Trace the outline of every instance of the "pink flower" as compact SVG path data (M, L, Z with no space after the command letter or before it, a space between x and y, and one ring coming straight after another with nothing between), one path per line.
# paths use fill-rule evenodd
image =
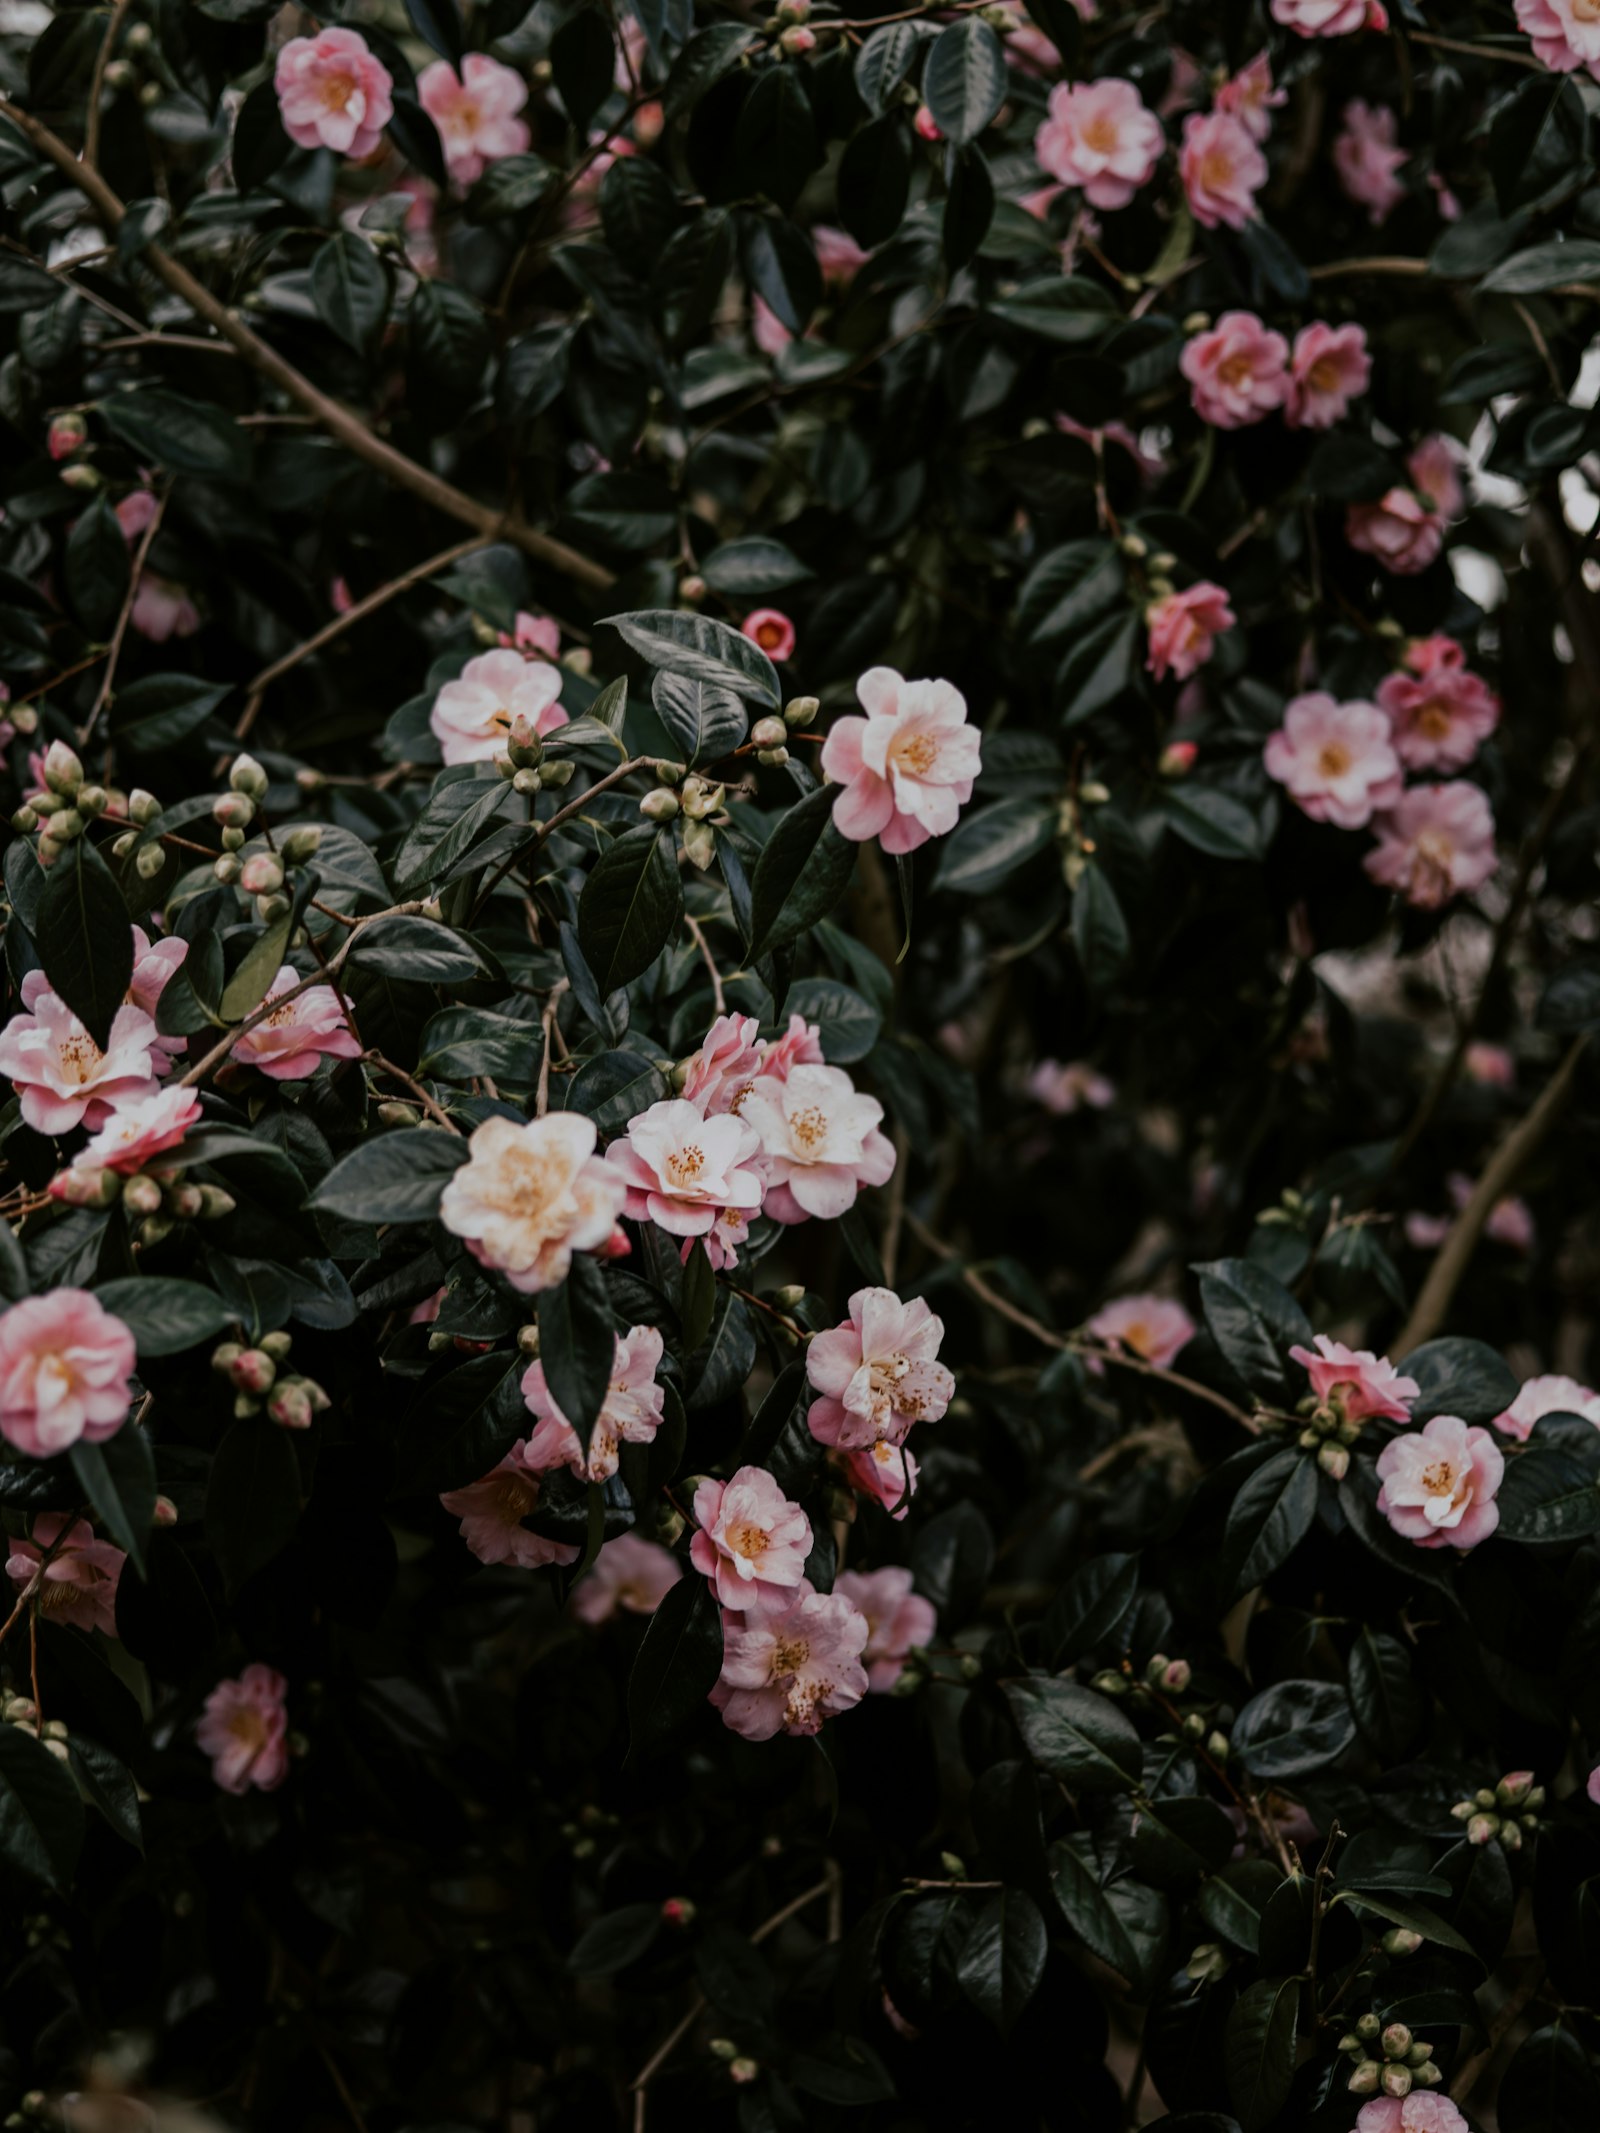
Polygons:
M275 1007L265 1019L242 1035L232 1048L231 1058L255 1067L275 1081L303 1080L315 1073L322 1057L348 1059L361 1057L361 1045L348 1026L339 997L330 986L316 985ZM301 983L300 973L287 964L278 973L262 1004L279 1000Z
M918 1462L904 1446L883 1441L861 1449L831 1449L829 1459L852 1488L879 1503L895 1520L904 1520L917 1484Z
M575 1585L569 1604L570 1611L589 1626L600 1626L621 1609L634 1614L652 1615L666 1594L682 1577L682 1567L668 1550L630 1531L603 1545L590 1571Z
M159 1041L152 1018L137 1006L123 1005L113 1017L104 1053L39 970L25 976L20 990L24 1009L0 1030L0 1069L17 1087L23 1120L37 1132L56 1137L83 1123L98 1128L116 1104L157 1093Z
M1086 1106L1092 1109L1107 1109L1116 1101L1116 1089L1110 1081L1083 1061L1065 1064L1048 1059L1037 1062L1027 1077L1026 1090L1046 1109L1059 1116L1068 1116Z
M169 936L152 941L141 926L132 927L134 955L134 966L126 996L127 1003L139 1008L154 1020L165 987L187 958L189 943L179 936ZM160 1050L169 1054L181 1053L186 1048L187 1038L157 1035L156 1043ZM164 1062L158 1058L154 1063L158 1073L166 1071Z
M821 1065L825 1063L818 1025L809 1023L798 1013L791 1013L786 1030L778 1038L762 1041L759 1071L762 1076L785 1082L796 1065Z
M1287 343L1282 335L1265 327L1260 319L1248 312L1234 311L1224 313L1215 325L1188 340L1180 356L1180 368L1191 387L1193 405L1200 418L1218 429L1234 429L1255 423L1285 404L1291 391Z
M907 681L893 669L874 666L859 678L856 695L867 711L866 719L849 714L835 721L822 748L823 776L843 787L833 807L833 824L845 838L859 843L878 836L885 852L898 856L952 830L981 767L979 733L968 724L966 701L954 686L942 680Z
M460 1536L472 1554L486 1564L532 1569L551 1563L569 1564L579 1558L579 1548L539 1536L521 1524L540 1502L540 1479L526 1464L527 1441L521 1439L493 1470L470 1485L441 1494L439 1501L444 1511L460 1519Z
M141 575L130 612L130 622L135 630L152 643L162 644L174 637L185 638L196 633L201 625L201 615L189 595L182 587L146 569Z
M1508 1410L1495 1418L1494 1426L1503 1433L1526 1442L1536 1422L1551 1414L1568 1414L1578 1416L1600 1429L1600 1395L1566 1376L1545 1375L1526 1380Z
M1121 78L1105 77L1075 84L1057 83L1050 92L1047 116L1035 134L1035 153L1042 168L1063 184L1079 187L1090 204L1105 211L1125 207L1152 176L1166 147L1161 121L1145 107L1133 82Z
M915 131L919 138L929 142L940 142L944 137L928 106L924 103L919 105L914 115L913 123Z
M1441 435L1433 434L1421 440L1408 457L1407 466L1414 487L1444 520L1451 520L1461 515L1465 505L1465 496L1457 469L1455 456L1449 441Z
M1223 83L1214 96L1215 108L1236 119L1258 144L1264 144L1272 131L1271 111L1286 103L1287 91L1274 86L1268 54L1263 49L1240 72Z
M1284 417L1290 427L1317 430L1330 429L1347 411L1351 401L1367 392L1372 370L1365 329L1356 323L1334 328L1323 321L1314 321L1300 330L1295 339L1291 361L1291 389Z
M742 1096L759 1072L763 1048L759 1036L759 1024L754 1016L721 1015L712 1024L701 1045L685 1064L682 1096L706 1117L738 1110Z
M1356 2122L1356 2133L1469 2133L1468 2122L1448 2096L1424 2089L1415 2089L1402 2100L1386 2096L1373 2098L1362 2106Z
M536 615L528 611L518 611L515 616L513 633L500 632L497 639L502 647L513 648L527 656L539 654L552 661L558 657L560 646L560 628L552 617Z
M1321 1405L1336 1403L1346 1419L1357 1423L1377 1416L1405 1423L1410 1420L1410 1402L1420 1394L1418 1383L1399 1374L1387 1358L1380 1358L1370 1351L1355 1351L1325 1335L1316 1335L1314 1350L1299 1345L1290 1349L1290 1355L1306 1367L1313 1392Z
M1255 196L1268 179L1268 164L1246 124L1219 108L1207 114L1191 113L1185 120L1179 167L1189 206L1195 220L1208 229L1223 225L1240 230L1260 215Z
M1372 226L1379 226L1405 197L1406 188L1396 175L1408 159L1409 152L1398 144L1398 118L1388 106L1370 106L1359 98L1345 105L1342 130L1335 140L1332 153L1339 182L1349 199L1367 209Z
M611 1162L595 1153L597 1136L593 1121L575 1112L554 1112L521 1124L502 1117L485 1120L470 1136L468 1161L452 1174L441 1197L439 1218L449 1231L463 1238L475 1260L500 1272L521 1293L536 1293L566 1280L574 1250L593 1251L606 1247L624 1204L629 1181Z
M130 545L137 541L157 515L157 499L149 489L141 488L132 491L115 505L114 512L125 539Z
M1395 486L1376 503L1353 503L1347 508L1346 537L1353 549L1373 555L1385 569L1396 575L1415 575L1428 568L1438 555L1443 544L1444 524L1428 503L1409 489Z
M887 1693L897 1684L910 1650L930 1642L937 1628L937 1614L931 1602L912 1592L913 1574L909 1569L887 1565L874 1572L842 1572L835 1581L834 1592L851 1602L868 1623L868 1638L861 1655L866 1668L868 1693Z
M818 224L810 232L825 288L839 291L849 284L870 256L857 242L841 229Z
M1516 1072L1514 1057L1507 1047L1482 1041L1474 1041L1467 1046L1463 1058L1463 1067L1469 1078L1483 1086L1509 1089L1515 1084Z
M211 1758L214 1782L229 1794L240 1795L251 1787L267 1792L279 1787L288 1773L287 1716L285 1705L287 1682L283 1674L259 1662L248 1666L238 1678L221 1681L207 1697L195 1737L202 1752Z
M192 1088L175 1087L115 1104L98 1131L73 1160L73 1170L108 1168L126 1177L144 1170L154 1157L179 1145L188 1129L202 1118L202 1107Z
M1460 649L1447 638L1429 638L1411 646L1406 663L1413 671L1387 676L1379 686L1378 702L1389 718L1394 746L1402 762L1411 770L1457 770L1469 763L1500 721L1500 700L1482 679L1464 666Z
M438 130L450 177L461 186L471 185L491 162L527 151L532 137L527 123L517 116L527 101L527 85L517 72L484 54L475 52L464 55L460 78L445 59L433 61L418 77L416 93Z
M1169 1366L1198 1329L1183 1305L1148 1292L1118 1299L1102 1307L1086 1322L1086 1334L1108 1346L1121 1346L1160 1368ZM1097 1359L1089 1358L1090 1368L1096 1368Z
M760 1467L744 1466L725 1483L709 1478L702 1480L693 1498L693 1510L699 1529L692 1538L690 1554L694 1569L711 1579L721 1606L740 1612L780 1588L800 1587L812 1545L812 1530L804 1511L786 1498L773 1476Z
M558 701L563 682L562 670L544 660L525 660L517 650L497 649L468 660L460 676L441 687L430 712L430 728L439 741L445 765L492 761L505 751L513 720L521 715L540 738L568 723L568 714Z
M78 1442L101 1443L122 1427L131 1397L129 1382L135 1367L135 1341L130 1329L88 1292L77 1288L60 1288L21 1301L0 1314L0 1435L30 1457L51 1457Z
M1535 55L1550 70L1565 73L1584 67L1600 80L1600 20L1592 14L1587 0L1514 0L1518 24L1531 38Z
M1430 1549L1445 1546L1466 1549L1489 1537L1500 1522L1494 1499L1504 1473L1504 1458L1490 1433L1451 1416L1436 1416L1421 1430L1393 1438L1378 1456L1377 1473L1382 1484L1377 1505L1398 1534Z
M1589 1775L1586 1786L1587 1797L1596 1805L1600 1807L1600 1766L1596 1766Z
M1363 859L1364 868L1372 879L1399 892L1420 909L1436 909L1456 894L1470 893L1489 879L1495 868L1494 824L1489 802L1480 788L1462 780L1416 787L1404 793L1374 824L1379 844Z
M330 26L313 38L297 38L280 48L275 65L275 84L284 128L295 145L311 150L322 146L359 161L372 153L393 114L391 76L356 31Z
M780 611L772 608L760 608L749 613L740 625L741 633L754 643L774 661L780 663L787 662L793 655L797 636L792 621Z
M1270 12L1274 21L1304 38L1325 38L1351 34L1367 24L1370 10L1369 0L1270 0Z
M532 1361L521 1380L523 1402L539 1422L525 1454L527 1467L539 1473L565 1463L574 1474L587 1481L606 1481L617 1472L620 1442L650 1443L663 1420L664 1390L655 1380L665 1344L659 1328L635 1326L626 1335L616 1337L611 1381L591 1435L586 1461L576 1433L548 1387L543 1362Z
M774 358L795 339L793 335L759 295L752 297L752 336L759 350L770 358Z
M763 1594L743 1614L730 1616L725 1624L722 1674L710 1697L729 1728L749 1740L767 1740L781 1731L802 1737L819 1733L824 1718L852 1707L867 1692L868 1676L860 1658L869 1636L869 1623L842 1594L819 1595L802 1579L798 1591Z
M5 1571L20 1592L28 1588L53 1544L61 1540L44 1569L38 1599L44 1618L89 1631L98 1629L111 1638L116 1635L115 1606L118 1583L127 1556L111 1543L96 1538L89 1522L80 1519L70 1523L61 1513L44 1513L34 1519L32 1540L12 1539Z
M691 1238L708 1235L723 1210L738 1209L748 1218L762 1205L763 1181L758 1162L760 1142L753 1126L732 1112L706 1118L689 1100L678 1098L656 1103L629 1123L626 1140L612 1143L606 1158L628 1185L625 1211L633 1220L651 1220L674 1235Z
M935 1361L944 1333L943 1321L919 1298L906 1303L888 1288L870 1287L856 1291L849 1299L847 1322L813 1337L806 1351L807 1378L820 1397L809 1407L808 1422L812 1435L821 1443L846 1449L865 1448L882 1441L903 1443L914 1422L942 1418L955 1391L955 1379L947 1367Z
M744 1100L740 1116L757 1134L768 1180L763 1212L781 1223L796 1223L809 1217L836 1218L853 1206L859 1186L886 1183L896 1163L893 1146L878 1129L883 1113L877 1100L857 1092L844 1069L823 1065L794 1066L785 1080L759 1075Z
M1191 587L1165 595L1150 604L1144 613L1149 639L1146 666L1155 679L1162 680L1169 672L1184 681L1211 658L1216 637L1237 622L1224 588L1203 579Z
M1376 810L1400 801L1402 788L1400 764L1389 737L1389 722L1377 706L1359 700L1343 703L1319 690L1296 697L1286 706L1283 725L1265 743L1264 758L1269 775L1283 785L1307 816L1350 831L1366 826Z

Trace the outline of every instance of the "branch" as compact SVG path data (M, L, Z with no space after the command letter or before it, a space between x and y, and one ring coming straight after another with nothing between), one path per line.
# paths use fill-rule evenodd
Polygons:
M90 713L78 736L80 748L88 743L101 714L110 701L120 654L140 586L142 574L150 549L159 530L168 495L165 490L157 500L155 511L142 533L131 562L128 586L107 651L105 666Z
M92 170L97 164L101 126L101 104L107 68L133 0L117 0L109 24L97 55L88 97L83 156L85 164Z

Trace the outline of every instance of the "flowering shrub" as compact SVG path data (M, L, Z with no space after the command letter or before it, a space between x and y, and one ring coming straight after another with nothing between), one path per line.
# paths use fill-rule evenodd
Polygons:
M0 1625L0 2117L9 2125L890 2131L1166 2124L1176 2133L1591 2133L1600 2120L1600 1448L1596 860L1600 10L1586 0L961 1L859 16L809 0L761 12L678 0L365 0L332 14L256 0L66 7L0 7L0 747L5 785L0 1464L8 1606Z

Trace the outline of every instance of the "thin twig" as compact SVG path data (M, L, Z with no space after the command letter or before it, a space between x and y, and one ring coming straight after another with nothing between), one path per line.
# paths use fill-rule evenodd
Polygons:
M429 1093L423 1085L403 1069L376 1050L369 1050L363 1055L366 1063L404 1085L437 1123L452 1134L460 1137L461 1130Z
M687 927L706 966L712 984L715 1012L719 1016L726 1014L726 1003L721 976L702 928L692 914L685 911L684 916Z
M117 0L96 58L87 104L83 160L91 169L97 166L101 128L101 104L107 68L133 0Z
M563 976L552 987L541 1015L542 1047L536 1094L536 1117L544 1117L548 1111L549 1081L556 1020L560 1000L570 988L570 980Z
M106 654L106 663L90 713L78 736L80 748L88 743L101 714L110 701L118 662L137 596L145 563L160 526L167 499L167 491L156 498L155 510L143 531L131 562L128 586Z

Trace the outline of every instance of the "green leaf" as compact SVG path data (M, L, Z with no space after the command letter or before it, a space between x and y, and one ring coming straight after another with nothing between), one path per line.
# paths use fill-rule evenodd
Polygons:
M138 754L155 754L174 747L205 726L231 691L229 683L213 684L197 677L178 674L145 675L115 693L109 725L119 748ZM158 831L165 826L164 818L155 825Z
M662 1905L652 1902L624 1906L595 1920L581 1935L567 1959L567 1968L573 1975L585 1977L613 1975L644 1956L653 1945L662 1927Z
M841 158L837 180L839 219L846 231L865 249L871 249L893 237L905 218L913 168L913 152L910 128L903 113L892 111L871 121L850 139Z
M1053 1601L1042 1623L1043 1645L1055 1669L1065 1669L1110 1641L1136 1605L1139 1589L1139 1557L1134 1554L1110 1554L1094 1557L1081 1564Z
M453 407L473 399L484 377L493 344L481 309L471 298L447 282L419 281L406 312L408 348L421 383Z
M904 21L886 25L873 31L860 46L854 61L854 82L864 104L875 114L884 113L895 99L894 93L909 72L927 33L920 24Z
M45 873L33 931L40 961L52 988L58 993L102 1050L107 1047L113 1018L123 1003L133 973L133 941L129 913L120 887L86 834L69 845Z
M24 1726L0 1724L0 1859L23 1875L65 1894L71 1886L85 1829L83 1807L70 1772Z
M223 410L205 401L153 387L144 387L113 395L100 404L100 414L113 435L138 457L179 472L217 480L242 482L248 476L250 455L247 436Z
M1364 1624L1349 1652L1349 1695L1361 1734L1388 1766L1400 1764L1415 1746L1426 1726L1430 1700L1416 1681L1406 1647L1395 1637Z
M706 557L701 567L701 575L712 590L731 597L761 598L812 578L813 573L783 542L764 536L752 536L723 542Z
M990 1899L969 1933L956 1966L957 1979L966 1997L1007 2037L1031 2001L1043 1977L1049 1948L1044 1921L1033 1899L1020 1889L1006 1888Z
M721 1672L723 1645L720 1611L709 1581L690 1571L671 1587L651 1618L629 1678L627 1701L630 1731L629 1759L652 1752L702 1709Z
M526 1366L521 1356L498 1351L475 1356L426 1386L403 1426L398 1464L400 1492L442 1493L465 1487L492 1472L516 1441L527 1433L531 1422L519 1388Z
M505 157L491 164L471 187L466 204L467 220L477 224L524 215L537 205L551 185L554 173L538 156L526 153Z
M1264 1580L1285 1562L1308 1531L1315 1516L1318 1494L1318 1471L1313 1454L1292 1447L1278 1452L1248 1475L1230 1507L1224 1541L1223 1588L1228 1604Z
M787 213L794 206L805 184L821 159L816 122L800 77L804 69L782 64L762 70L744 101L734 127L730 164L731 181L741 193L764 195Z
M205 1536L216 1558L230 1596L282 1551L294 1533L301 1511L299 1469L290 1433L261 1416L237 1420L221 1440L211 1466L205 1501Z
M538 1025L509 1016L478 1008L446 1007L428 1021L419 1040L418 1072L446 1080L465 1082L482 1076L517 1089L532 1088L536 1082L540 1051Z
M1291 1406L1300 1389L1297 1370L1286 1358L1290 1346L1312 1344L1311 1324L1290 1292L1253 1262L1234 1258L1196 1266L1205 1323L1225 1360L1251 1390L1279 1406Z
M707 1252L699 1240L692 1240L688 1258L683 1263L683 1276L678 1311L685 1353L692 1353L700 1347L710 1331L717 1298L715 1275Z
M669 122L691 109L713 85L735 67L745 52L758 40L755 29L738 23L715 23L695 33L671 62L662 96L664 115Z
M386 976L411 982L444 985L467 983L484 975L489 967L467 935L423 917L406 915L382 919L362 929L355 937L347 958L351 964L375 970Z
M1274 2119L1286 2103L1293 2079L1299 1978L1261 1978L1246 1986L1229 2014L1224 2037L1224 2052L1229 2093L1244 2133L1254 2133Z
M1514 296L1541 293L1567 283L1600 283L1600 241L1589 239L1556 239L1548 240L1513 255L1488 273L1479 285L1479 294L1495 293Z
M672 830L647 825L628 831L605 849L586 881L578 903L578 939L602 998L642 976L672 939L682 910L682 891Z
M388 315L391 293L389 278L373 247L353 232L343 231L322 245L313 257L310 273L311 294L319 315L332 332L359 355L371 355Z
M803 979L791 986L779 1019L785 1023L796 1012L819 1029L824 1058L829 1064L848 1066L866 1057L876 1044L882 1028L882 1016L862 995L840 981L822 977Z
M1087 344L1104 336L1119 319L1111 293L1099 284L1077 276L1049 276L1024 283L1009 296L989 301L989 315L1028 335L1067 345Z
M1307 1680L1293 1680L1275 1684L1248 1700L1237 1715L1230 1738L1231 1752L1255 1777L1271 1780L1323 1773L1350 1745L1355 1736L1355 1721L1345 1689L1337 1684Z
M586 1459L593 1428L606 1398L615 1368L616 1338L614 1317L600 1264L588 1254L574 1254L566 1280L539 1297L540 1356L549 1390L574 1432Z
M1127 1791L1140 1782L1141 1744L1133 1725L1109 1699L1066 1678L1029 1677L1002 1684L1029 1753L1040 1767L1074 1792Z
M1412 1422L1420 1425L1440 1414L1452 1415L1471 1424L1488 1424L1510 1407L1520 1389L1519 1380L1498 1352L1482 1341L1451 1336L1426 1342L1403 1360L1397 1367L1419 1385L1419 1395L1412 1404Z
M752 961L809 931L834 908L848 886L855 863L855 847L833 827L832 810L838 792L821 786L782 815L763 848L752 878L749 953Z
M1453 1926L1430 1907L1414 1900L1400 1901L1391 1896L1380 1897L1364 1889L1360 1891L1342 1890L1334 1899L1418 1933L1441 1946L1470 1955L1475 1953L1470 1943Z
M1498 1532L1505 1539L1531 1544L1557 1544L1571 1542L1600 1530L1600 1486L1591 1463L1563 1446L1530 1444L1507 1461L1506 1472L1496 1498L1500 1516Z
M947 188L940 240L947 268L953 274L966 266L979 250L989 232L995 216L995 195L993 178L986 159L976 146L971 145L959 150L952 150L947 159Z
M96 493L79 517L67 539L64 562L65 588L69 604L87 636L100 641L109 637L128 591L130 572L129 546L110 503L104 493Z
M258 83L245 98L236 117L231 150L231 165L236 189L242 195L263 187L294 150L283 124L275 82L270 77Z
M406 15L418 36L435 51L442 55L459 74L464 50L463 28L456 0L405 0Z
M1106 1962L1130 1987L1138 1981L1140 1960L1120 1916L1101 1883L1089 1835L1081 1833L1051 1844L1048 1855L1052 1891L1067 1923L1094 1955Z
M1071 917L1072 935L1086 982L1093 993L1105 992L1119 975L1128 957L1130 938L1121 906L1107 876L1098 864L1091 862L1085 869L1073 893Z
M79 1785L117 1834L142 1854L144 1847L137 1783L124 1763L111 1750L74 1732L69 1736L70 1768Z
M157 1489L156 1472L150 1443L143 1430L130 1421L101 1445L81 1440L70 1449L70 1464L81 1489L114 1542L128 1554L140 1576L144 1576L146 1543L154 1523Z
M1028 644L1048 644L1088 627L1122 600L1126 582L1126 566L1115 545L1100 537L1078 539L1048 551L1031 570L1018 597L1015 624L1018 635Z
M783 688L768 656L739 631L706 617L669 609L629 612L604 618L605 625L616 628L630 648L650 665L730 689L735 693L775 710L781 708Z
M1024 798L1009 798L963 816L949 836L942 841L933 888L956 894L981 895L989 893L1056 839L1056 812L1047 802Z
M1003 49L992 27L971 16L945 29L934 42L923 73L923 97L945 140L958 149L976 138L996 115L1007 93L1008 77Z
M247 952L224 988L219 1005L219 1012L225 1023L240 1023L264 1001L284 963L295 915L289 911L268 926Z
M1260 859L1263 849L1262 827L1258 818L1245 804L1231 794L1214 787L1186 784L1167 788L1162 797L1163 812L1174 833L1195 849L1218 858L1248 861Z
M94 1291L103 1307L125 1322L133 1333L140 1356L162 1356L178 1353L224 1331L232 1323L232 1315L215 1292L199 1282L175 1277L143 1275L109 1281Z
M1573 2025L1560 2021L1535 2031L1522 2042L1503 2075L1494 2101L1500 2133L1590 2133L1600 2122L1600 2076Z
M750 723L742 700L730 689L692 677L660 670L653 676L652 703L673 742L689 763L709 762L729 754L744 742Z
M438 1128L417 1127L386 1132L362 1144L336 1164L311 1195L307 1204L314 1209L371 1225L430 1221L436 1216L445 1183L468 1157L464 1139Z
M409 830L394 863L397 890L409 894L421 885L437 885L502 811L508 801L516 798L507 782L496 776L485 779L459 778L436 786L421 814Z

